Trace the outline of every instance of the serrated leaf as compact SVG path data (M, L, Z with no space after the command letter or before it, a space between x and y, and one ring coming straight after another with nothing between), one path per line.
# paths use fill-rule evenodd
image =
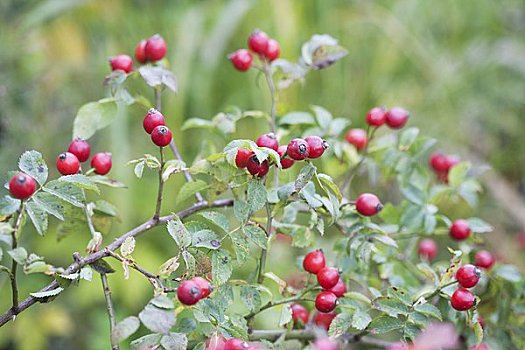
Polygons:
M315 116L318 126L324 129L324 128L328 128L333 118L332 114L327 110L321 106L313 105L310 107L314 112Z
M495 269L495 274L499 277L513 283L517 283L521 281L523 277L519 270L518 270L516 266L507 264L499 266Z
M43 188L44 191L53 195L77 207L83 207L84 205L85 197L81 189L67 182L56 180L52 180L46 184Z
M415 127L411 127L402 131L399 136L398 146L401 150L405 150L409 148L416 140L418 135L419 135L419 129Z
M38 207L49 214L54 216L60 220L64 220L64 207L61 200L60 200L55 196L49 193L40 191L35 194L31 199Z
M198 215L205 219L208 223L212 224L217 227L221 229L224 233L228 233L230 230L230 226L228 218L223 214L219 212L213 211L205 211L198 213Z
M248 183L247 195L247 199L251 209L251 212L254 213L264 207L266 203L267 197L267 193L266 188L263 182L257 179L251 179Z
M86 266L80 270L79 276L80 278L88 281L92 281L93 273L92 269L90 267Z
M114 188L126 188L127 186L123 183L117 180L109 178L110 177L99 175L91 175L89 177L93 183L98 184L99 184Z
M134 340L130 343L131 350L154 350L159 348L162 335L160 334L149 334Z
M364 330L372 320L371 316L367 313L361 310L357 310L352 317L352 321L351 326L356 329L359 330Z
M177 196L176 202L181 203L186 200L192 196L196 193L208 188L209 186L205 181L201 180L195 180L197 181L186 182L182 187L179 192Z
M231 233L230 236L237 261L238 265L244 264L248 258L249 254L249 243L243 232L241 230L237 230Z
M312 163L307 163L307 165L302 168L296 179L294 183L294 187L296 193L302 190L308 183L314 175L316 173L317 169Z
M370 306L372 302L368 297L361 293L357 292L348 292L346 293L345 294L345 298L353 299L366 304Z
M286 325L292 321L292 313L291 306L290 304L286 304L282 306L280 315L279 320L279 327L282 327Z
M19 247L12 250L7 251L8 255L20 265L24 265L26 262L28 255L27 251L23 247Z
M450 169L448 176L448 180L451 187L455 187L456 188L458 187L466 180L467 174L470 168L470 163L466 162L461 162Z
M333 337L337 337L340 336L348 331L348 330L352 325L352 315L351 315L347 313L340 313L333 319L329 329L328 332L329 336Z
M32 151L27 151L22 154L19 161L19 168L25 173L31 176L42 186L46 182L48 175L48 168L42 156L42 154L34 150L30 150Z
M84 105L78 111L74 121L73 130L73 140L78 138L86 140L95 134L96 131L104 128L111 124L117 115L117 106L113 98L106 98L108 99L103 99L96 102L91 102Z
M176 306L175 305L172 299L169 298L165 295L161 294L151 300L150 303L156 307L163 309L172 309Z
M10 215L16 212L20 206L21 201L19 200L6 195L6 196L0 198L0 215L5 216Z
M135 316L129 316L116 324L111 336L114 342L118 343L128 338L137 331L140 326L140 320Z
M279 124L282 125L295 125L306 124L311 125L315 124L315 121L311 113L306 112L294 111L286 114L282 116L279 120Z
M228 252L224 250L220 249L213 252L211 262L212 260L212 275L214 284L218 286L223 284L227 282L230 277L232 273L232 269L231 258Z
M125 257L130 257L133 252L135 248L135 238L132 236L128 236L124 241L121 247L120 248L121 254Z
M479 322L476 322L473 327L474 332L476 339L476 344L479 345L483 341L484 333L483 328Z
M141 178L142 177L145 165L145 162L142 160L135 164L134 171L134 173L137 178Z
M104 259L100 259L90 264L91 268L92 268L97 272L100 274L105 274L114 273L115 271Z
M5 222L0 222L0 235L8 235L15 231L13 227L9 223ZM0 256L0 261L1 259L1 254ZM1 248L0 250L1 252Z
M215 128L215 124L212 121L200 118L190 118L185 121L182 126L181 129L183 131L194 128L203 128L210 129Z
M250 207L245 201L239 200L235 200L234 203L234 214L236 218L239 222L243 223L247 221L251 214Z
M175 75L170 71L163 67L157 66L144 65L139 68L139 72L142 77L147 84L152 87L157 87L161 85L165 85L167 87L175 93L177 92L177 83Z
M473 233L488 233L493 231L494 227L485 221L479 218L475 217L472 217L467 219L469 225L468 226Z
M167 228L170 235L175 241L178 246L182 248L185 248L191 245L192 242L191 237L188 231L178 216L175 215L174 218L167 223Z
M188 345L188 340L186 335L185 334L177 333L171 333L168 335L164 335L161 340L161 344L164 350L186 350Z
M174 311L168 311L162 310L150 305L146 305L146 307L138 314L139 318L143 325L151 331L158 333L167 334L170 330L176 323L176 319Z
M317 173L316 178L320 185L328 195L333 194L336 198L340 203L342 199L342 195L338 187L330 176L326 174L321 173Z
M412 298L410 294L409 294L407 290L397 287L390 287L387 292L388 296L397 300L404 304L405 306L410 307L412 306Z
M98 188L92 181L88 176L81 174L76 174L72 175L68 175L60 177L58 180L59 181L70 183L74 185L79 188L83 188L82 189L95 191L96 193L100 193L100 190Z
M242 301L246 306L250 312L258 312L261 307L262 303L260 293L256 287L248 285L243 285L240 289L240 296Z
M423 304L417 304L414 306L414 310L420 313L437 319L441 321L442 319L441 313L438 308L431 304L427 303Z
M266 250L268 247L268 239L264 231L260 227L252 225L247 225L249 226L244 226L242 229L245 234L248 238L250 240L254 243L261 248Z
M186 167L186 163L180 160L174 159L175 160L170 160L166 162L163 170L162 177L163 182L166 182L170 176L179 172L183 171Z
M95 204L93 209L94 211L105 215L114 217L118 216L118 211L116 207L112 204L104 200L98 200L93 204Z
M41 209L39 205L32 201L28 201L26 205L26 211L38 233L43 236L47 230L48 226L48 216L46 212L42 209Z
M368 327L371 334L382 334L390 332L394 330L401 329L404 327L404 321L397 318L385 315L381 315L372 320Z
M172 257L162 264L159 269L159 273L158 274L160 278L165 278L163 279L169 278L170 275L177 270L180 264L178 261L180 259L177 257Z
M381 297L374 300L372 304L375 309L382 311L390 316L395 317L400 314L404 315L408 315L408 308L405 304L398 300L391 297Z
M64 289L65 288L59 287L57 288L52 290L39 292L30 293L30 295L38 299L45 299L56 296L61 293Z
M386 245L391 247L398 248L398 246L395 240L392 238L386 235L373 235L372 238Z

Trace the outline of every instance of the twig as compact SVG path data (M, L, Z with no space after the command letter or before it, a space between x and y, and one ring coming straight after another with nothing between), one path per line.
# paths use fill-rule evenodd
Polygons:
M79 271L83 267L108 256L107 250L112 251L116 251L124 242L129 237L135 237L149 230L154 227L165 223L175 217L172 215L160 217L157 221L151 219L118 237L111 243L103 249L87 256L83 258L79 258L65 269L64 274L71 274ZM197 212L208 208L227 207L233 205L233 199L221 199L210 203L203 201L196 203L189 207L177 213L177 216L183 219ZM16 313L12 308L0 316L0 327L12 320L13 316L27 309L39 301L36 297L30 296L18 304L18 308ZM56 289L59 285L55 280L38 292L45 292Z
M12 263L10 276L12 293L12 308L14 315L19 314L18 291L18 287L16 279L17 269L17 263L15 259L12 259ZM18 231L20 228L25 208L25 203L26 202L22 201L18 210L17 211L17 216L14 228L12 234L12 250L16 249L18 244L17 235L18 237Z
M258 276L257 280L259 284L262 284L264 280L264 274L266 262L267 253L267 249L262 249L259 264ZM266 232L268 236L268 241L270 240L272 232L271 228L272 224L272 217L270 207L270 205L267 201L266 203L267 223Z
M349 190L351 183L353 179L364 162L368 154L369 145L373 138L377 128L370 128L370 125L367 129L367 143L363 151L361 158L357 164L349 171L345 179L341 188L341 193L345 193Z
M163 193L164 183L162 176L164 165L165 163L164 158L163 147L159 147L160 159L160 167L158 173L158 192L155 212L153 217L156 221L159 218L161 209Z
M275 92L275 86L274 82L272 78L271 65L267 62L265 62L262 70L266 79L270 94L271 98L270 128L272 133L275 133L276 129L276 100L277 96Z
M111 292L107 278L107 274L100 274L103 287L106 303L107 311L109 319L110 325L110 338L112 350L120 350L119 344L113 336L113 331L116 325L115 311L114 310L111 294Z

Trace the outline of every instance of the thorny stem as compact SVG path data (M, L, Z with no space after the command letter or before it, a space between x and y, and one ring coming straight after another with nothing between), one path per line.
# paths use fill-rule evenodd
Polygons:
M113 331L116 325L115 311L114 310L111 294L111 292L106 274L100 274L103 287L104 294L105 296L106 306L110 324L110 338L112 350L120 350L118 342L113 336Z
M369 145L372 140L377 129L376 127L371 128L368 125L367 132L367 143L363 151L361 158L357 164L349 171L343 183L341 190L343 194L349 190L351 183L353 179L364 162L368 154Z
M18 288L16 279L17 269L17 262L13 258L12 263L10 276L12 293L12 308L14 315L18 314L19 310L18 305L19 307L18 298ZM12 234L12 248L13 250L17 248L18 242L17 238L18 236L18 232L20 228L22 220L23 215L25 210L25 205L24 201L22 201L19 208L17 212L17 216L14 228Z
M158 219L160 214L162 202L163 190L164 186L164 182L162 178L162 174L165 163L164 158L163 147L159 147L160 151L160 167L158 173L158 190L156 206L155 212L153 217L155 221L156 220Z

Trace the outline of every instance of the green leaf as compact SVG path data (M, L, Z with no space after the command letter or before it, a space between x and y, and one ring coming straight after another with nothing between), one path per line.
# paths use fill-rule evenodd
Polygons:
M267 193L266 188L263 182L257 179L251 179L248 183L247 196L247 200L250 205L251 212L254 213L264 207L266 203L267 197Z
M344 312L339 314L333 319L333 320L328 331L329 336L333 337L337 337L342 335L347 332L350 327L352 326L353 318L350 314Z
M61 293L64 289L65 288L60 287L56 287L58 288L52 290L39 292L30 293L31 296L38 299L47 299L51 297L54 297Z
M9 235L13 232L15 231L13 227L9 223L5 222L0 222L0 235ZM0 254L0 261L1 259L1 253ZM1 252L1 248L0 251Z
M397 318L385 315L381 315L372 320L368 327L371 334L382 334L390 332L396 330L404 328L404 321Z
M27 151L22 154L19 161L19 168L25 173L31 176L42 186L46 182L48 175L48 168L42 156L42 154L34 150L30 150L32 151Z
M47 230L48 226L48 216L45 211L41 209L39 205L32 201L28 201L26 205L26 210L30 219L37 231L40 235L44 235Z
M43 188L44 191L53 195L77 207L84 207L85 196L80 188L74 186L69 183L58 180L52 180L46 184Z
M279 124L282 125L298 125L303 124L314 125L315 121L312 115L311 114L307 112L294 111L286 114L282 116L279 120Z
M171 333L168 335L164 335L161 340L161 344L164 350L186 350L188 345L188 340L186 335L185 334L177 333Z
M80 271L79 276L80 278L88 281L92 281L93 272L91 268L88 266L84 266Z
M175 159L173 160L168 160L165 165L163 169L162 178L163 182L166 182L171 175L178 173L182 171L186 168L186 163L180 160Z
M438 308L431 304L427 303L423 304L417 304L414 306L414 310L420 313L437 319L441 321L442 319L441 313Z
M351 325L352 327L358 330L364 330L368 325L371 321L372 319L369 314L363 311L359 310L357 310L354 314L352 318L352 322Z
M387 292L388 296L397 300L404 304L405 306L410 307L412 306L412 298L410 294L407 290L397 287L390 287Z
M347 298L351 299L364 303L368 305L371 305L372 302L368 297L361 293L357 292L349 292L345 293L345 298Z
M230 226L228 218L223 214L219 212L215 211L206 211L198 213L198 215L205 219L208 223L213 225L216 227L220 228L224 233L228 233L230 229Z
M112 204L104 200L98 200L94 203L95 205L93 209L93 210L98 213L109 216L114 217L118 216L118 211L116 207Z
M324 108L319 106L313 105L312 104L311 108L314 112L317 124L322 128L324 129L328 128L333 118L332 114Z
M234 203L234 214L237 220L242 223L246 222L249 218L251 214L251 207L245 201L239 200L235 200Z
M135 248L135 238L132 236L128 236L124 241L120 249L122 256L126 257L130 257L133 252Z
M58 180L63 182L70 183L74 185L79 188L81 188L87 190L92 190L96 192L96 193L100 193L99 189L98 188L89 177L81 174L76 174L72 175L68 175L60 177Z
M96 102L91 102L84 105L78 111L74 121L73 130L73 139L79 138L86 140L95 134L96 131L104 128L111 124L117 115L117 106L114 98L106 98L108 99L103 99Z
M419 134L419 129L415 127L411 127L402 131L399 136L398 146L401 150L405 150L409 148L414 142Z
M302 190L308 183L314 175L316 173L317 169L312 163L307 163L307 165L302 168L296 179L294 183L294 188L295 192L298 192Z
M185 248L191 245L192 241L191 237L188 231L178 216L174 215L174 218L167 223L167 228L169 233L179 247Z
M495 273L497 276L506 280L513 283L517 283L521 281L523 277L517 267L513 265L504 264L506 265L501 265L499 266L495 269Z
M27 251L22 247L19 247L12 250L7 251L7 252L11 258L19 264L21 265L25 265L28 255Z
M5 216L10 215L16 212L20 206L20 200L12 198L12 197L6 195L6 196L0 198L0 215Z
M201 247L215 250L221 246L221 242L216 234L212 231L208 229L204 229L196 232L191 235L192 242L192 246L197 247Z
M156 307L157 307L161 309L172 309L176 306L175 305L172 299L168 298L166 295L161 294L151 300L150 303Z
M466 162L462 162L452 167L450 171L449 170L448 178L450 186L456 188L458 187L466 180L467 174L470 168L470 163Z
M220 249L213 252L211 262L212 260L212 275L214 284L221 285L227 282L230 277L232 273L232 269L231 258L228 252L224 250Z
M170 329L175 325L176 321L175 314L173 310L168 311L157 308L151 305L146 305L146 307L140 312L138 316L143 325L151 331L153 332L165 334L169 333Z
M330 176L327 175L322 173L317 173L316 178L320 185L323 189L328 195L333 194L336 198L340 203L342 199L342 195L338 187Z
M97 272L100 274L105 274L114 273L115 271L107 261L103 259L100 259L90 264L91 268L92 268Z
M468 219L467 219L469 226L470 230L474 233L488 233L493 231L494 227L488 223L481 219L476 217L472 217Z
M134 340L130 343L130 346L131 350L149 350L158 349L162 336L161 334L149 334Z
M291 306L290 304L286 304L282 306L279 321L279 327L282 327L286 325L292 321L292 313Z
M408 308L405 304L398 300L391 297L381 297L374 300L372 304L374 308L383 312L393 317L397 317L399 314L406 315L408 314Z
M189 275L193 275L195 271L196 265L195 257L189 252L187 250L183 250L182 252L182 256L185 263L187 272Z
M237 230L229 235L233 243L232 245L236 256L237 262L240 265L245 263L249 255L250 249L249 243L243 232L241 230Z
M63 202L53 195L49 193L40 191L36 193L31 199L38 207L49 214L54 216L60 220L64 220L64 209Z
M176 202L181 203L192 196L196 193L201 191L209 187L209 186L205 181L201 180L195 180L197 181L186 182L182 187L179 192L177 196Z
M484 333L483 328L479 322L476 322L473 327L474 328L474 332L476 339L476 344L479 345L483 341Z
M242 227L243 231L248 238L254 243L261 248L265 250L268 248L268 239L264 231L264 230L257 226L251 225L250 225Z
M177 93L177 83L176 78L172 72L160 66L143 65L139 68L139 72L142 77L147 84L152 87L157 87L163 85L169 88L172 92Z
M215 125L212 121L204 119L198 118L191 118L187 120L186 120L182 126L181 129L183 131L194 128L202 128L211 129L215 127Z
M240 289L240 295L241 299L246 306L250 312L258 312L262 304L260 293L256 287L248 285L243 285Z
M89 177L93 183L98 184L99 184L114 188L126 188L127 186L121 182L117 180L112 179L106 176L98 175L91 175L93 176L89 176Z
M426 201L426 194L420 189L414 185L410 183L405 186L400 187L400 190L404 197L409 201L415 204L420 205L424 205Z
M160 278L164 278L165 279L169 278L171 274L177 270L180 264L178 261L179 258L177 256L169 259L165 262L159 267L159 272L158 274Z
M121 342L129 337L137 331L140 325L140 322L138 318L134 316L129 316L116 324L115 328L113 329L111 337L112 337L113 341L118 343Z
M138 162L137 162L134 168L134 173L137 178L142 178L143 173L145 165L145 161L143 160Z

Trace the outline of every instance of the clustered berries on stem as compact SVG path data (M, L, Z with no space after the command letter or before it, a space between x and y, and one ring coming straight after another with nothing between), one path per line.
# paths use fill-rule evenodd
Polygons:
M181 282L177 289L177 296L180 302L185 305L192 305L196 304L200 300L209 296L213 289L212 285L205 279L201 277L197 276L191 279Z
M280 52L280 45L276 40L271 38L264 32L256 29L249 37L247 42L249 49L239 49L232 53L228 56L234 67L236 69L242 72L248 71L252 66L253 58L252 52L257 55L262 62L271 62L279 58Z
M165 57L167 50L166 44L163 38L158 33L149 38L141 40L135 48L135 58L139 63L144 64L150 62L155 62L161 60ZM120 54L110 58L109 61L112 71L120 70L127 74L131 73L133 70L133 60L128 54Z
M164 147L170 144L172 140L172 133L170 129L165 125L165 118L163 114L159 111L151 107L146 114L143 120L143 127L146 132L150 135L152 142L156 145L160 147Z
M410 115L408 111L401 107L393 107L387 111L384 107L374 107L367 113L366 117L366 121L369 126L374 127L379 127L385 124L392 129L400 129L404 127L408 121Z
M89 144L86 140L76 139L69 144L68 151L60 153L56 160L56 167L60 174L65 175L73 175L78 173L81 169L81 163L85 162L88 160L91 153L91 149ZM112 164L112 154L108 152L99 152L94 155L91 160L91 166L94 172L99 175L106 175L111 170Z

